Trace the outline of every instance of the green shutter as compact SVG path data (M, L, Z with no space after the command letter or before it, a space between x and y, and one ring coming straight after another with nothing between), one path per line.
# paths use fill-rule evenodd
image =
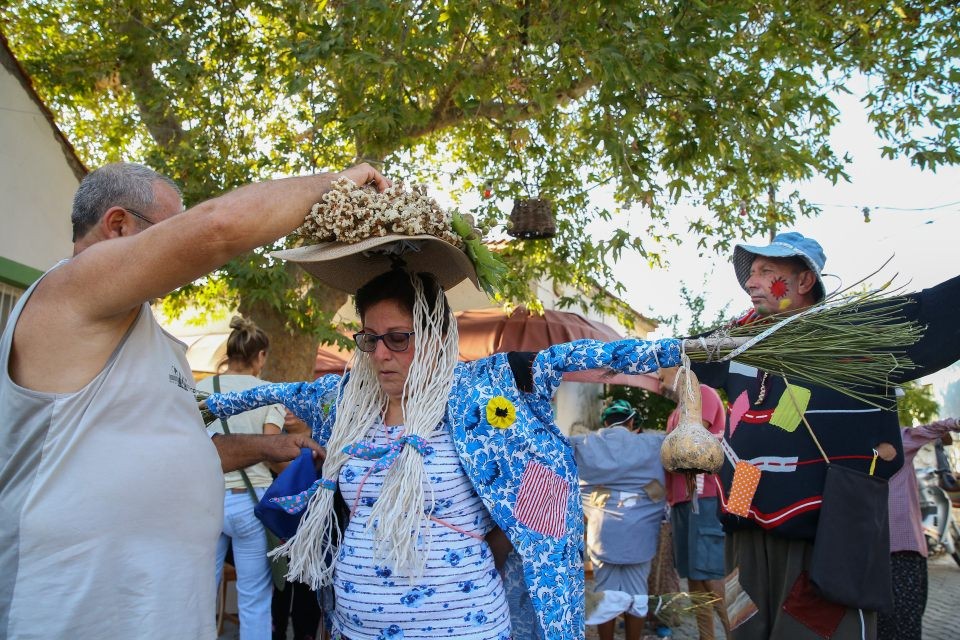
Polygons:
M43 271L34 268L0 256L0 282L2 282L16 287L27 288L43 274Z

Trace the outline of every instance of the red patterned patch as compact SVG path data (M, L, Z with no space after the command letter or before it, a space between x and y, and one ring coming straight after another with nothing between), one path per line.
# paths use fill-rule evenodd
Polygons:
M846 612L846 608L842 605L826 600L820 596L810 582L807 572L803 571L799 575L783 605L782 609L821 638L827 640L833 636Z
M565 531L569 487L563 478L548 468L536 462L530 462L524 471L517 499L515 516L520 523L541 534L559 537Z

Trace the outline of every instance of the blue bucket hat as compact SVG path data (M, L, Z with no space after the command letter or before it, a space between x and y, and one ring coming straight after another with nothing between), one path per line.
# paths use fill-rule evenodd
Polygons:
M816 302L822 301L826 294L826 290L822 277L822 271L826 261L826 257L820 244L812 238L808 238L797 232L778 233L767 246L736 245L733 256L733 262L737 278L742 288L746 291L746 283L749 277L752 263L756 256L775 258L799 257L815 275L817 281L815 295Z

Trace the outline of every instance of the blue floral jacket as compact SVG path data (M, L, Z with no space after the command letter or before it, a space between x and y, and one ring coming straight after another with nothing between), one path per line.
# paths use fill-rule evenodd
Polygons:
M507 574L505 578L515 640L570 640L584 637L583 518L576 465L571 445L553 421L552 400L564 372L603 368L622 373L642 373L680 364L680 342L673 339L650 341L630 339L607 343L587 339L556 345L529 356L530 371L518 376L505 353L457 365L445 418L464 470L498 526L506 533L522 563L523 580ZM206 405L218 416L229 416L264 404L282 403L312 427L315 440L322 445L328 441L334 421L341 376L328 375L311 382L271 384L236 393L210 396ZM495 406L502 406L505 398L514 409L515 420L497 419L495 427L488 419L488 403L496 397ZM506 568L521 566L514 556Z

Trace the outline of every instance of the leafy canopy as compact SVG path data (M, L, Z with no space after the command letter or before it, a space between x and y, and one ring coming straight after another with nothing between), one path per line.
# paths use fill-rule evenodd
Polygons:
M903 393L898 399L897 408L900 424L904 426L911 426L928 423L936 419L940 407L933 394L932 385L923 385L915 381L911 381L901 385Z
M559 233L553 240L507 242L503 253L514 269L505 296L530 305L529 279L545 276L584 287L594 282L622 292L609 267L622 251L636 251L657 265L681 235L706 249L727 250L731 240L788 224L797 216L818 212L796 192L780 193L782 186L819 174L842 181L847 157L827 141L839 115L831 99L854 73L869 78L865 105L889 156L904 155L929 170L958 161L960 12L950 0L848 1L773 0L573 2L548 0L417 2L374 0L281 2L277 0L7 0L0 14L12 48L88 166L119 159L140 159L178 180L193 203L254 179L344 167L359 158L380 161L389 175L443 184L455 199L473 200L488 184L492 194L476 207L481 219L503 231L513 199L539 195L554 201ZM255 300L303 328L323 326L336 297L304 280L303 274L256 255L239 259L184 291L171 304ZM679 230L667 216L680 199L703 204L710 213ZM588 224L598 219L616 222L611 238L591 238ZM590 200L591 191L601 185L612 193L614 205L603 209Z

